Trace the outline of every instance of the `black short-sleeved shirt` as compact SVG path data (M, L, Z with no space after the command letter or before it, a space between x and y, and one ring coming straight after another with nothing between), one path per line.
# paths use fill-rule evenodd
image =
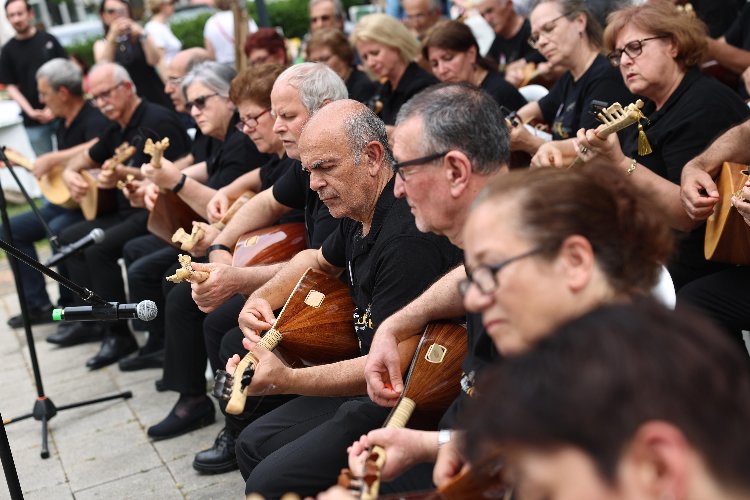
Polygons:
M496 63L500 73L504 74L506 65L520 59L524 59L529 62L534 62L539 63L545 60L537 50L532 48L528 43L528 39L531 34L531 29L529 21L525 20L520 30L510 39L506 39L497 34L485 57Z
M235 124L239 122L239 116L236 112L231 119L223 142L206 161L208 177L206 185L214 189L218 189L229 184L238 177L265 164L271 159L271 155L260 153L252 140L236 128Z
M371 80L367 74L353 66L350 76L345 82L348 92L348 97L351 99L356 100L362 103L368 103L378 89L378 83Z
M273 186L277 181L280 178L293 168L300 168L297 162L285 155L281 159L276 155L272 155L272 158L265 164L260 167L261 191L265 190ZM279 219L277 223L281 224L295 222L304 222L304 214L302 209L295 209Z
M386 125L394 125L398 111L409 99L422 90L431 85L438 83L438 81L434 76L423 69L417 64L412 61L407 67L396 88L392 89L390 82L386 82L380 95L383 106L379 115Z
M637 129L633 127L626 128L619 134L623 152L662 177L679 185L683 166L700 153L717 137L729 128L747 119L750 115L747 105L729 88L710 77L703 75L697 70L690 70L660 110L656 111L653 103L649 102L642 109L650 122L641 122L653 151L650 155L637 156ZM676 254L668 267L677 288L689 281L720 268L706 261L703 252L705 225L701 225L690 233L681 235Z
M731 26L724 35L727 43L738 48L746 50L750 50L750 4L746 4L743 8L740 15ZM740 79L737 86L737 90L743 99L748 99L748 93L743 81Z
M737 18L739 14L738 4L736 0L690 0L698 18L705 22L708 27L710 36L716 38L721 37Z
M193 158L193 163L196 164L208 160L218 149L221 145L222 141L209 136L204 135L196 126L195 135L191 147L191 151Z
M517 110L527 103L526 99L522 96L516 88L507 81L496 71L489 71L485 78L481 83L481 88L496 100L498 104L514 111Z
M39 101L36 77L37 70L46 62L55 58L68 58L67 53L54 36L43 31L37 31L31 38L23 40L12 38L3 46L0 55L0 83L16 85L32 107L39 110L44 107ZM24 125L40 125L37 121L31 119L23 112Z
M439 278L462 261L463 253L444 237L420 232L416 226L408 205L404 199L396 199L393 192L394 182L392 178L378 198L369 234L362 236L362 223L346 218L342 219L339 228L323 243L322 252L327 261L346 270L349 278L348 285L355 306L354 317L355 329L362 354L368 354L375 331L381 322L420 294Z
M468 399L475 396L474 388L481 373L485 368L501 357L483 326L481 314L469 313L466 318L467 322L467 354L462 364L461 393L451 404L444 414L439 424L439 428L455 428L458 418Z
M98 137L104 129L108 128L111 122L96 108L90 102L86 102L67 128L62 121L56 132L58 147L61 150L73 147Z
M594 99L610 105L617 102L625 106L636 100L624 84L618 69L613 67L603 55L599 54L585 73L575 82L570 72L566 72L554 85L547 96L538 101L544 121L550 125L554 140L572 138L580 128L595 128L600 125L595 116L591 111L591 103Z
M288 167L285 173L281 175L273 185L272 192L275 199L280 203L288 207L303 210L308 248L320 248L329 235L338 227L339 221L331 216L327 207L319 198L317 194L310 189L310 179L309 174L302 170L300 160L290 160L294 163Z
M161 105L171 110L175 108L171 100L164 91L164 85L157 73L156 69L148 64L141 42L138 38L129 37L117 43L115 50L115 62L123 66L128 72L135 85L139 96L153 103Z

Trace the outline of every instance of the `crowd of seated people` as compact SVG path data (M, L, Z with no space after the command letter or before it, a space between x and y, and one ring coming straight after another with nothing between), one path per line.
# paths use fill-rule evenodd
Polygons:
M199 474L238 471L237 491L276 499L288 492L331 500L438 490L473 498L469 485L509 491L519 498L745 498L750 487L738 463L750 450L741 430L749 414L750 291L750 182L741 167L749 165L750 5L732 0L717 2L537 0L481 0L474 10L458 2L449 11L439 2L402 0L403 19L377 12L349 22L340 0L311 0L299 64L281 27L251 27L245 41L225 32L226 21L212 21L205 47L182 48L166 25L175 3L151 2L151 25L134 21L128 0L103 0L100 12L106 35L93 46L94 65L87 75L65 58L57 57L29 75L57 125L57 150L35 159L36 177L59 173L68 196L64 206L47 201L41 213L64 245L74 243L98 227L106 238L61 261L58 272L110 301L155 301L159 315L151 322L64 323L46 340L62 348L100 341L88 369L154 370L154 388L175 402L170 412L147 428L151 440L172 439L221 419L225 424L210 448L196 451L193 467ZM21 276L34 323L44 322L51 305L42 276L25 269ZM41 222L26 214L10 219L17 246L30 249L44 234ZM428 335L436 324L449 324L457 355ZM436 365L455 355L457 364L424 376L424 359ZM424 383L442 388L439 404L418 391ZM217 374L212 395L207 392L206 367ZM61 305L76 305L82 299L61 293ZM0 59L0 81L9 78L9 63ZM718 232L724 252L707 249ZM657 287L670 289L671 301L655 294ZM245 53L241 62L227 55L237 47ZM149 332L139 347L134 331ZM413 418L402 408L415 404Z

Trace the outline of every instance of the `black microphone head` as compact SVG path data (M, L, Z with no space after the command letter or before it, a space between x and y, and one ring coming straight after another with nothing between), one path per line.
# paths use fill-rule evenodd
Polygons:
M95 243L100 243L104 241L105 237L105 232L100 228L94 228L89 234Z
M154 302L150 300L143 300L137 304L136 309L137 316L140 320L145 321L150 321L156 318L158 312L158 308Z

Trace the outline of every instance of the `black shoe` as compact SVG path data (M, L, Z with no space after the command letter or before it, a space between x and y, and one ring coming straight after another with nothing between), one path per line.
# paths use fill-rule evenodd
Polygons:
M150 368L162 368L164 361L164 349L144 354L142 348L136 355L120 360L118 364L121 371L133 371Z
M47 342L63 347L73 346L83 343L97 341L101 340L103 333L102 327L98 323L84 322L72 322L70 323L63 323L58 326L57 332L46 338Z
M157 424L148 428L147 433L153 440L158 440L172 438L202 427L212 424L215 420L215 414L213 402L207 397L193 408L189 414L184 417L177 416L176 411L177 404L172 409L167 417Z
M52 316L53 307L50 305L40 307L30 308L28 311L30 325L33 325L49 323L53 321ZM8 326L12 328L23 328L23 318L21 314L10 317L7 321Z
M90 370L98 369L116 362L120 359L137 350L138 346L131 334L127 336L111 336L104 339L101 345L100 351L93 357L86 361L86 365Z
M237 436L231 432L226 427L220 431L212 447L196 454L193 464L193 468L198 471L204 473L223 473L238 469L238 465L236 457L235 444Z
M163 392L167 390L168 389L164 386L164 382L163 379L159 379L155 381L155 388L157 392Z

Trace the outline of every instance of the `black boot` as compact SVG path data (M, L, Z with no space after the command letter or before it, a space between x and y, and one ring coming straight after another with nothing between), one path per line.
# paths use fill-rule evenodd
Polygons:
M107 330L99 352L93 357L87 360L86 365L90 370L98 369L116 362L137 350L138 345L134 337L125 324L120 325L116 324L114 325L107 325Z
M217 473L223 473L238 469L238 467L235 450L235 446L237 435L225 427L220 432L216 438L212 447L196 454L193 464L193 468L199 472L212 474Z

